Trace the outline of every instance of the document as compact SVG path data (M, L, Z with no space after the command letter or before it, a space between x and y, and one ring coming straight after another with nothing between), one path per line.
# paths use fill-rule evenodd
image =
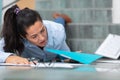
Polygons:
M49 68L47 67L52 68L74 68L74 67L79 65L75 64L77 65L73 64L65 63L60 63L52 62L54 63L44 62L45 63L42 62L40 63L35 64L37 65L31 64L19 64L5 63L0 63L0 66L15 66L28 67L39 67L44 68L42 67Z
M87 53L73 52L65 51L52 49L46 49L47 51L52 53L56 54L69 58L80 62L85 64L89 64L93 62L102 57L103 57L103 56L96 54Z
M95 62L100 63L111 63L120 64L120 60L106 60L102 59L104 60L98 60Z
M52 68L74 68L74 66L68 63L55 63L57 62L50 63L48 62L44 63L40 62L42 63L38 63L35 65L31 65L31 67L39 67Z
M109 58L116 59L120 56L120 36L118 35L113 34L109 34L107 37L100 46L95 53L96 54L98 54Z
M0 66L21 66L30 67L32 65L28 64L18 64L6 63L0 63Z

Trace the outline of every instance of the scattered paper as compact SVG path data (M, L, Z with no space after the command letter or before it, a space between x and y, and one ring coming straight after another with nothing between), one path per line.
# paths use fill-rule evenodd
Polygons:
M30 65L33 67L45 67L58 68L73 68L74 66L68 63L38 63L35 65Z
M103 56L96 54L86 53L82 53L78 52L80 53L76 52L72 52L60 50L50 49L46 49L47 51L52 53L56 54L69 58L80 62L85 64L89 64L97 60L98 59L103 57Z
M109 34L108 36L103 42L100 46L95 53L103 56L111 58L116 59L120 56L120 36L112 34Z
M32 64L18 64L4 63L0 63L0 66L16 66L29 67L45 67L58 68L75 68L73 67L78 65L77 64L75 65L76 64L63 63L48 63L50 62L45 63L41 62L42 63L37 63L36 65Z
M26 64L18 64L6 63L0 63L0 66L23 66L30 67L32 65Z
M98 60L95 62L100 63L113 63L120 64L120 60Z

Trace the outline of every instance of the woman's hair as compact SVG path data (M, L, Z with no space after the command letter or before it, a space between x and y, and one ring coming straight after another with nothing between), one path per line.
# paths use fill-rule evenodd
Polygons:
M38 12L35 11L28 8L25 8L21 10L19 8L17 5L15 5L13 6L7 10L4 16L4 20L2 32L2 36L4 39L5 43L4 48L3 46L5 52L13 52L17 50L20 54L21 54L21 53L24 49L24 45L22 41L22 37L27 37L24 35L28 34L26 33L26 29L30 27L32 25L37 21L38 21L38 20L42 22L42 19Z

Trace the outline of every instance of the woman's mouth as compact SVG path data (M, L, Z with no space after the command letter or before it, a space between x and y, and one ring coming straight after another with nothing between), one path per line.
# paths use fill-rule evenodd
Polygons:
M40 42L41 45L42 43L42 45L46 43L45 39L44 41Z

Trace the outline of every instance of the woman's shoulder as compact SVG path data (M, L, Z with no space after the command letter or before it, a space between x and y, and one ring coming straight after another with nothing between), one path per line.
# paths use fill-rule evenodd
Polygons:
M43 20L43 24L47 27L51 27L56 29L57 27L57 29L60 28L64 28L62 24L54 22L55 21Z
M62 30L64 29L64 28L62 24L54 22L55 21L43 20L43 24L47 27L46 28L54 30L59 30L57 31Z

